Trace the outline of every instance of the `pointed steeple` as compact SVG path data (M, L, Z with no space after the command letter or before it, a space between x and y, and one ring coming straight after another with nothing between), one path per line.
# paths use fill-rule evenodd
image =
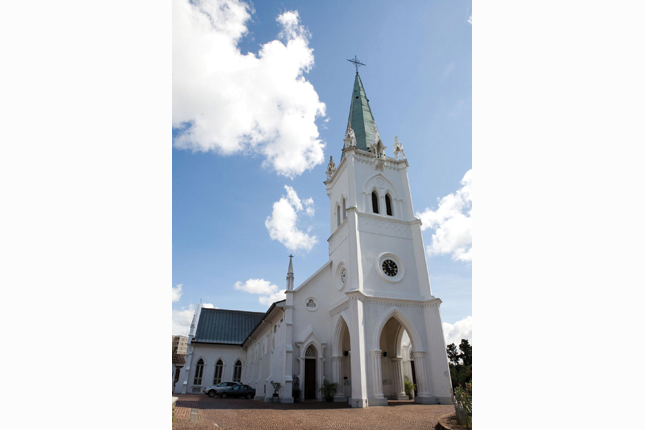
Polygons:
M350 109L348 124L353 129L355 136L357 148L366 151L370 150L370 144L372 141L375 133L378 134L378 132L364 88L358 72L357 71L355 79Z
M293 255L288 256L290 259L287 276L287 286L286 291L289 292L293 291L294 285L294 280L293 265L292 261Z

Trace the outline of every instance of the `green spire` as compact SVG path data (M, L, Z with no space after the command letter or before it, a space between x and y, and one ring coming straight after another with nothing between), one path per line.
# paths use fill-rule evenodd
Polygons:
M375 123L362 82L358 73L356 73L350 108L349 118L348 122L354 131L356 139L356 148L369 151L374 132L378 133Z

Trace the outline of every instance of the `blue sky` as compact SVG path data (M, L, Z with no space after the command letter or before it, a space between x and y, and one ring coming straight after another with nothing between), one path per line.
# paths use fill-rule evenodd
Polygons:
M329 236L328 201L323 183L330 154L338 163L348 115L355 68L345 60L355 56L368 66L359 69L381 137L391 153L395 134L403 144L410 166L408 172L414 208L424 222L424 239L433 294L441 298L443 323L459 324L454 334L471 338L472 268L470 258L471 225L470 172L472 165L472 90L472 36L471 1L394 2L318 2L292 1L256 3L245 11L238 3L229 3L226 15L215 1L199 3L202 13L184 1L174 1L173 44L173 332L184 331L191 306L201 301L220 308L266 311L260 295L233 288L254 278L266 281L256 292L270 284L284 289L289 253L293 253L297 286L328 260L327 240ZM273 214L274 204L287 195L285 185L291 187L303 204L294 227L304 236L317 242L309 248L290 248L271 236L265 222ZM303 112L296 124L276 117L274 105ZM209 14L213 28L199 27L199 18ZM304 150L301 162L293 161L288 154ZM178 22L182 14L194 18ZM307 215L306 208L314 208L314 216Z

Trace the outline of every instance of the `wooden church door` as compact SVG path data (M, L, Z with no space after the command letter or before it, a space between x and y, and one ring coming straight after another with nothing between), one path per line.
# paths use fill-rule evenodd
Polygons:
M305 359L305 370L304 391L304 395L305 399L316 399L316 359Z

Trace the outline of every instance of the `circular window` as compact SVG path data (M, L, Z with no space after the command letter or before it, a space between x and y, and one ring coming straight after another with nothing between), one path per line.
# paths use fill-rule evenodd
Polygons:
M305 302L305 306L307 310L312 312L317 310L318 308L317 300L315 298L311 297L309 297Z
M343 290L345 286L348 281L348 277L347 279L348 274L347 270L343 263L339 263L337 270L336 281L335 280L337 290L339 290L339 291Z
M377 257L376 265L377 271L384 280L391 283L396 283L401 281L404 276L404 268L400 259L395 255L391 253L383 253Z

